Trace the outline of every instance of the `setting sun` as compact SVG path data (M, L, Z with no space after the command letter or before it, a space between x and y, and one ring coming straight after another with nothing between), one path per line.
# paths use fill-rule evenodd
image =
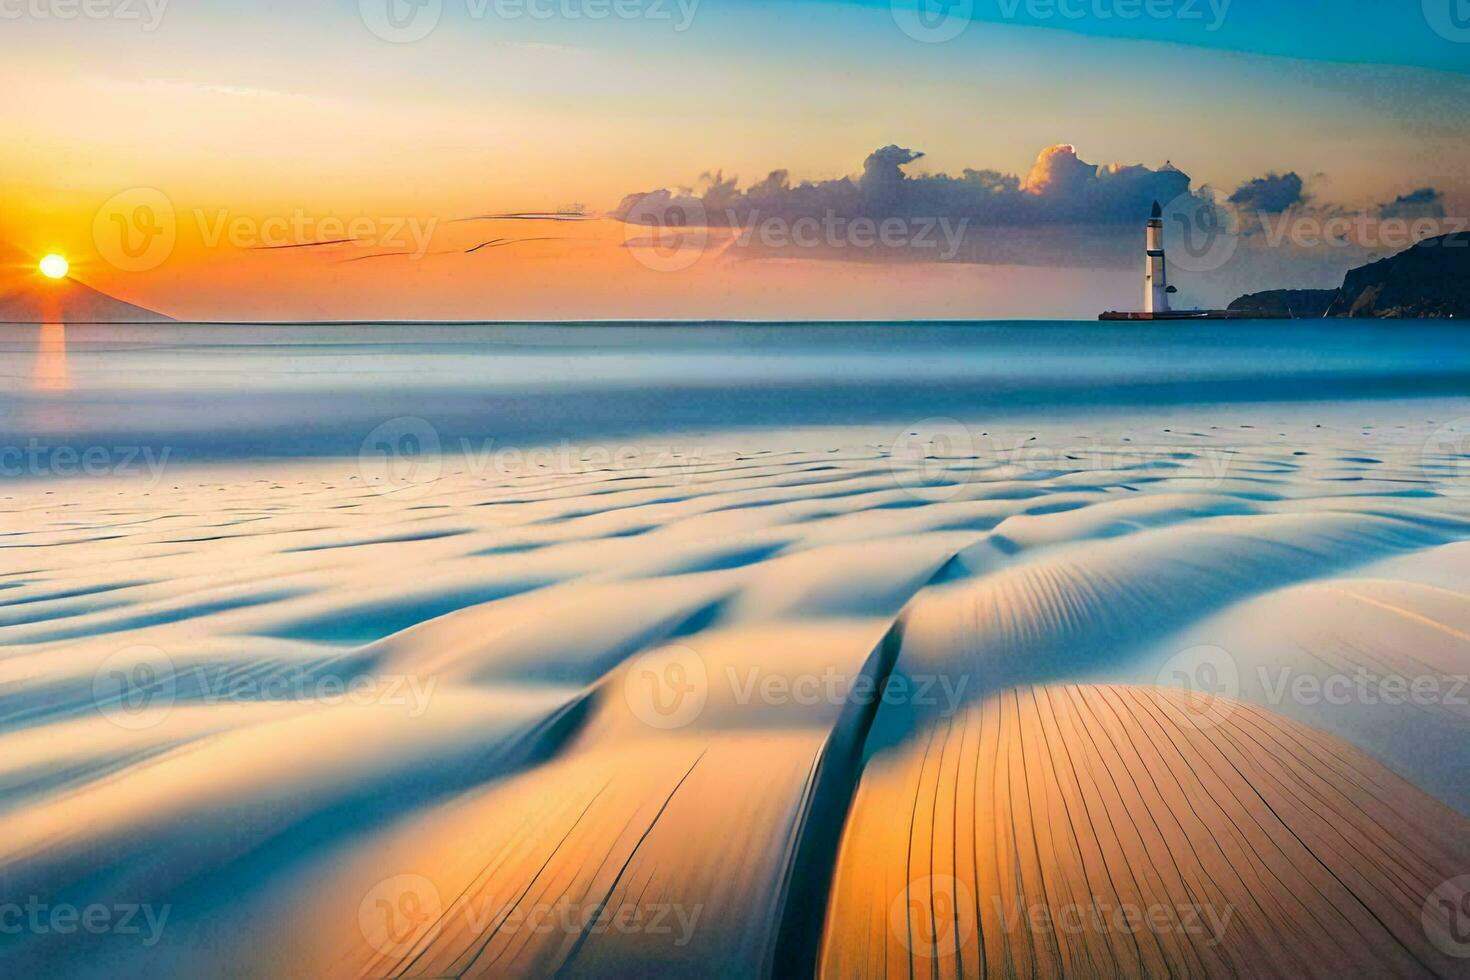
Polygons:
M69 263L63 256L53 253L46 256L39 262L39 268L42 274L51 279L63 279L69 271Z

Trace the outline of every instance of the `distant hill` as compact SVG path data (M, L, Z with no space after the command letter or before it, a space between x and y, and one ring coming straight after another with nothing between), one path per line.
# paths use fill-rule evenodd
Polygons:
M1232 311L1267 316L1287 316L1297 318L1321 318L1339 293L1338 289L1284 289L1266 291L1245 295L1230 303L1228 309Z
M155 311L125 302L72 279L55 281L39 281L34 284L18 284L12 281L0 283L0 322L166 322L172 319Z
M1230 304L1230 311L1287 314L1297 317L1406 318L1470 318L1470 231L1427 239L1398 254L1349 271L1342 286L1335 290L1276 290L1244 295Z

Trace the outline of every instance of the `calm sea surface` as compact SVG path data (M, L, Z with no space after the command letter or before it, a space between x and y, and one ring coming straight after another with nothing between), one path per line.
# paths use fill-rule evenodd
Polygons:
M87 445L166 441L177 458L215 459L353 454L375 425L400 416L424 417L444 436L513 441L773 427L876 424L939 416L970 417L1082 414L1182 405L1470 396L1470 331L1451 321L1338 321L1145 324L1057 322L850 324L402 325L0 325L0 442Z

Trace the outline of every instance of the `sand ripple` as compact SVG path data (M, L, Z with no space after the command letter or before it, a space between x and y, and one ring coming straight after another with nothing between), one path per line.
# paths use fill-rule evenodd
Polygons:
M1457 975L1467 962L1446 953L1435 890L1470 870L1469 708L1449 692L1470 670L1470 499L1420 459L1421 437L1314 428L1227 431L1110 432L1155 448L1097 459L897 458L880 439L761 436L640 467L483 473L448 465L432 487L385 487L349 460L283 463L266 479L244 467L172 470L158 487L105 482L4 487L0 631L0 903L168 910L153 942L128 931L27 929L0 945L6 975L544 976L749 975ZM1428 701L1315 700L1304 687L1366 672L1435 686ZM1158 928L1118 926L1122 907L1156 911Z

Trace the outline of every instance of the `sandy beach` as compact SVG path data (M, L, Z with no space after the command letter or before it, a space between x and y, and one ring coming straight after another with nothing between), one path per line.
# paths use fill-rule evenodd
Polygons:
M1460 402L1442 399L1172 406L1065 418L924 417L902 424L685 431L673 436L502 444L482 456L449 451L438 425L402 415L356 431L359 455L138 464L114 474L12 480L0 487L0 897L5 904L0 966L7 975L452 976L1460 976L1467 970L1459 909L1469 880L1470 487L1453 420ZM73 359L70 396L46 389L23 409L61 418L86 387L85 359Z

